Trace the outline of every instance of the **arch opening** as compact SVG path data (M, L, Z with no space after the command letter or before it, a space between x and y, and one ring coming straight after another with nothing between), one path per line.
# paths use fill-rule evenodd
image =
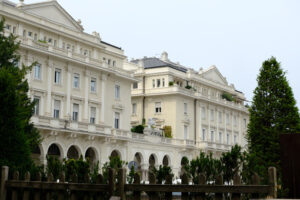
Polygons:
M67 158L70 159L77 159L75 160L79 159L79 152L75 146L73 145L68 149L67 154Z
M61 157L61 153L60 149L57 144L51 144L48 149L47 154L47 156L53 156L59 158Z
M134 157L134 161L136 162L138 167L137 166L137 171L141 171L142 160L142 156L141 153L137 152Z
M119 157L121 160L121 153L117 150L113 150L111 153L110 157Z
M85 159L89 161L90 166L92 166L97 163L98 160L97 159L96 153L94 149L91 147L87 149L85 155Z
M153 170L151 169L155 168L156 162L156 156L153 154L151 154L149 158L149 170Z
M168 156L166 154L163 158L163 163L162 161L163 165L164 166L169 166L170 165L170 161Z

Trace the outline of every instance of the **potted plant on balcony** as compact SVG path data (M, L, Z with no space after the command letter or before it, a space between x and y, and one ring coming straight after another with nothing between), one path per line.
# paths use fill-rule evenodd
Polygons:
M222 98L226 100L232 102L230 101L235 101L235 98L230 94L226 92L225 91L222 95Z
M169 86L173 86L174 84L173 80L172 82L171 80L169 83Z

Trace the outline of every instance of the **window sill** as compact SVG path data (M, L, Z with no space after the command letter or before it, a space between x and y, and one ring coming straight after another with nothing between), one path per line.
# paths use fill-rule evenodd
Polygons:
M62 87L62 84L60 83L54 83L54 86L61 87Z
M42 79L34 78L34 81L41 82L42 82Z

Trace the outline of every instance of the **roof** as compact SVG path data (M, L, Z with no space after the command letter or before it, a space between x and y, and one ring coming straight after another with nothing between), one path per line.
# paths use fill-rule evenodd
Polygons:
M100 42L102 43L109 46L122 50L122 48L111 44L103 41Z
M185 68L181 66L171 63L167 62L155 57L153 57L149 58L137 59L130 62L137 64L140 62L138 61L143 61L144 67L145 69L156 68L165 67L169 67L174 69L185 73L187 72L187 68Z

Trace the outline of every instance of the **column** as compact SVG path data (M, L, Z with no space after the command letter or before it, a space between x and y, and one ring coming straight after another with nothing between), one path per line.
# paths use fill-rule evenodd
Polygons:
M101 93L101 101L102 99L101 104L101 121L104 122L105 116L105 96L106 86L107 76L106 74L102 74L101 79L101 88L102 86Z
M233 112L231 112L231 144L234 144L234 138L233 140L234 136L234 131L233 126L234 118L233 120L234 116Z
M208 128L207 141L211 141L211 112L209 104L208 106L208 110L207 108L208 116Z
M88 113L89 109L88 106L88 102L89 86L89 74L88 70L86 70L84 76L85 74L85 94L84 109L84 116L83 120L84 122L88 122Z
M201 136L202 138L202 108L200 102L199 105L197 105L199 112L199 122L198 129L199 127L198 133L199 135L197 139L198 139L199 142L200 138ZM203 137L202 140L203 142Z
M53 62L50 60L48 60L48 80L47 95L47 102L46 113L45 115L49 117L51 117L51 104L52 106L51 98L52 82L52 74Z
M71 108L71 82L72 84L71 80L72 68L68 62L67 67L67 89L66 110L66 114L65 118L68 120L72 119L71 118L70 108Z
M219 126L220 122L219 124L220 121L219 110L217 107L216 112L216 121L217 119L216 124L217 128L216 129L215 140L215 142L217 137L218 139L219 143L221 143L221 141L219 141L220 137L219 139Z
M18 32L17 32L20 37L23 37L23 25L19 23L18 24Z

